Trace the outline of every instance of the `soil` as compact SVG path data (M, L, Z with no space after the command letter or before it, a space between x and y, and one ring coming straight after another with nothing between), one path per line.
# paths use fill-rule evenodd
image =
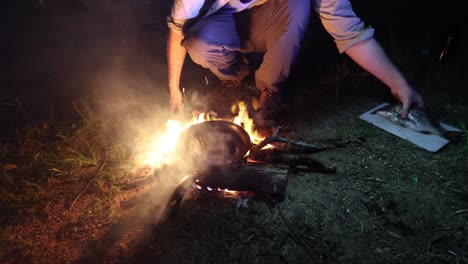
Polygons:
M15 153L0 156L3 171L0 207L0 262L8 263L468 263L468 142L466 132L437 153L428 152L360 120L358 116L384 101L394 102L386 87L334 50L334 45L316 18L312 18L311 25L289 82L286 96L288 108L277 121L279 125L284 125L290 138L310 142L328 139L337 139L347 143L342 147L316 153L312 156L327 167L337 169L335 174L303 173L289 175L285 202L271 203L251 198L246 207L236 207L236 197L217 192L201 192L195 189L187 191L175 218L157 223L167 198L180 178L176 170L156 175L149 168L132 168L121 178L99 184L100 166L76 170L61 177L42 178L33 171L28 175L21 169L37 159L33 154L50 142L20 141ZM9 38L2 45L2 122L6 128L2 133L2 144L16 137L19 128L47 129L53 122L77 118L72 102L80 98L89 98L101 118L113 119L129 115L148 120L166 120L169 115L165 55L165 17L170 4L139 0L85 2L72 6L61 4L32 8L28 5L6 4L8 13L3 17ZM388 15L379 18L358 4L357 12L383 28L377 36L395 62L424 97L428 109L434 117L456 126L467 124L467 99L466 36L457 31L448 57L441 61L437 59L448 35L444 28L428 36L426 32L415 33L411 27L397 30L387 25ZM224 88L214 76L187 59L181 84L187 89L187 107L215 111L220 116L231 115L231 104L241 100L249 101L257 95L251 84L237 90ZM106 158L98 160L104 172L114 165ZM15 188L14 197L6 195L8 186ZM136 119L133 127L123 127L127 131L139 130ZM60 155L64 148L49 152ZM31 199L27 192L36 193ZM20 201L13 206L11 200ZM433 42L425 42L432 36Z

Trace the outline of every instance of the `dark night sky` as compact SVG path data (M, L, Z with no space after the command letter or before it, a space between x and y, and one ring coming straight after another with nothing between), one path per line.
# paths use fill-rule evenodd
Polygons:
M58 97L62 96L86 84L76 82L89 72L96 74L97 68L108 68L106 59L114 60L125 50L130 71L137 72L141 69L148 72L148 76L153 75L148 70L154 66L143 65L150 60L154 63L164 63L165 40L163 36L166 29L164 17L168 10L169 2L161 0L157 1L153 0L148 9L127 10L133 19L128 24L120 17L113 19L99 15L95 16L93 21L78 18L81 14L96 12L91 8L85 9L70 5L41 10L28 8L22 1L4 1L0 14L0 28L4 36L0 45L2 61L0 65L2 93L7 92L27 91L34 87L32 95L44 93ZM432 1L395 1L353 0L352 3L357 14L368 24L376 28L376 38L381 41L392 34L408 41L408 45L413 45L440 50L445 44L448 36L454 36L453 48L464 48L466 41L466 18L467 0ZM123 28L130 37L107 32L97 32L104 25L117 31ZM63 27L47 22L63 16L69 25ZM152 24L136 21L146 16L154 16ZM46 90L53 85L69 88L65 91ZM336 53L335 47L326 42L324 46L330 46L330 52L325 52L323 56ZM132 0L134 1L114 0L115 5L127 2L137 3L150 1ZM318 22L309 28L313 31L322 27ZM140 63L139 57L145 62L136 68L132 66ZM165 74L159 74L159 79L165 78ZM314 33L313 37L320 37L323 35ZM95 57L94 61L84 60ZM57 27L62 31L57 34ZM128 44L130 38L133 42ZM76 24L73 20L77 17Z

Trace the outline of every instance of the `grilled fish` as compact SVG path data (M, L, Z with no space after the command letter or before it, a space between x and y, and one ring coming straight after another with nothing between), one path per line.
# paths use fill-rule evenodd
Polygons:
M411 108L408 114L407 118L402 118L401 115L402 105L398 104L396 105L392 105L386 108L377 111L377 115L378 114L387 119L397 124L410 129L421 133L430 134L434 134L439 136L443 136L444 134L443 130L437 125L433 122L422 108L418 107Z

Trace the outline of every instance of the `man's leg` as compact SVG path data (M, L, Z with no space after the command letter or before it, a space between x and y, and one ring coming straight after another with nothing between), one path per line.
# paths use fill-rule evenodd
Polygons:
M236 31L234 19L232 14L219 12L211 15L198 21L185 31L186 37L182 43L186 48L192 60L203 67L211 70L220 80L227 81L239 81L248 75L248 68L242 59L239 51L240 41Z
M289 76L291 67L295 60L300 49L300 44L309 22L311 7L311 0L269 0L268 2L247 12L250 32L249 37L242 44L243 52L250 52L254 51L265 52L262 63L255 74L256 86L262 93L260 100L261 109L266 118L273 118L276 113L275 105L279 99L278 98L284 87L285 82Z

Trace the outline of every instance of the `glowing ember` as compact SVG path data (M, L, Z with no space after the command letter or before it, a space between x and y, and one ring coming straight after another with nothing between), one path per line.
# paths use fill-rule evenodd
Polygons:
M227 198L237 198L239 196L239 192L237 191L233 191L225 188L223 189L218 188L218 191L222 193L222 197Z
M217 192L221 194L223 198L238 198L241 193L242 192L230 190L226 188L214 188L207 186L205 188L199 184L193 183L192 186L195 189L201 190L205 189L210 192ZM198 182L198 181L199 180L195 181Z
M142 165L148 165L157 168L165 164L169 164L175 161L177 157L175 152L178 139L182 131L194 124L212 120L216 120L208 114L201 113L193 117L191 121L185 123L174 120L168 120L166 124L166 132L159 134L153 136L150 142L147 146L142 159ZM226 121L230 121L244 128L250 136L251 142L257 144L265 138L259 136L257 132L254 128L253 120L248 116L247 106L244 102L240 102L236 105L233 106L238 108L238 115L232 120L221 119Z

